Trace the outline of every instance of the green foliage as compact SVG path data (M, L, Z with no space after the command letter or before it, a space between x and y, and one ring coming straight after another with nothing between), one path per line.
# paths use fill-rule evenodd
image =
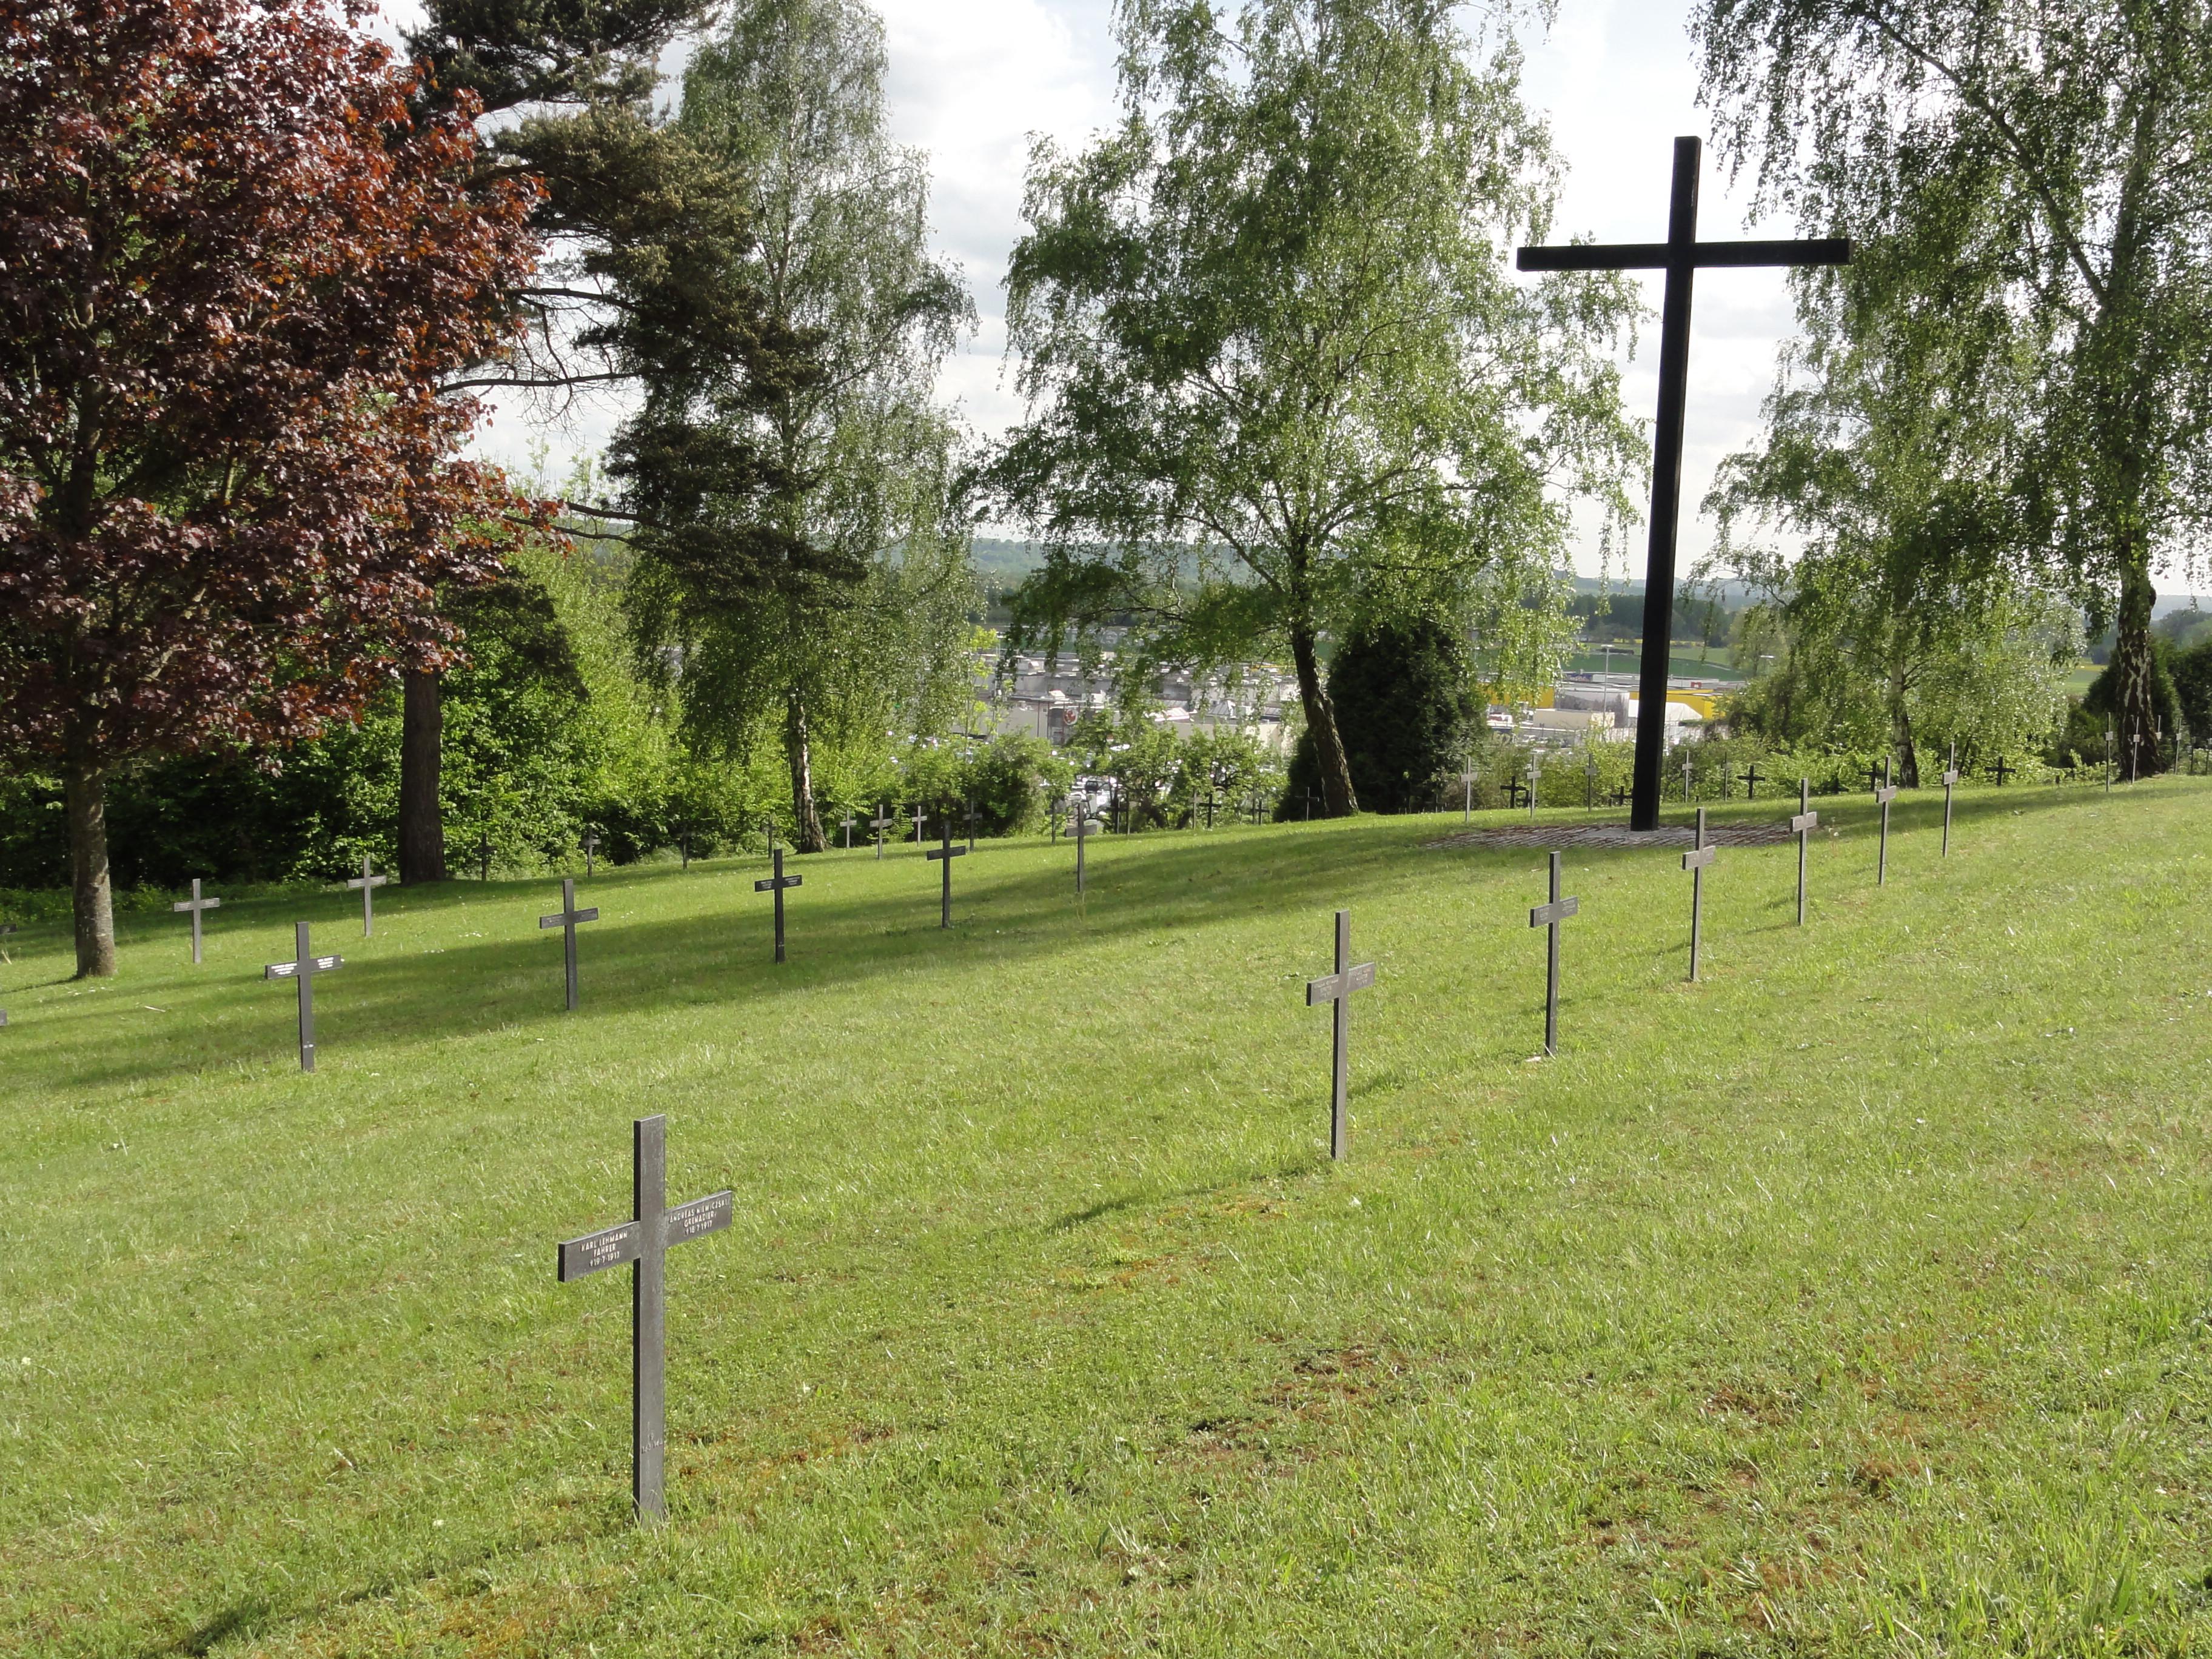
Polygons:
M1481 633L1503 672L1516 674L1566 627L1559 605L1523 605L1559 562L1571 497L1593 497L1620 516L1642 447L1620 410L1610 344L1633 312L1630 289L1614 275L1525 281L1506 269L1505 249L1547 234L1557 169L1544 132L1520 104L1517 53L1509 40L1480 49L1433 0L1250 0L1230 16L1194 2L1121 7L1121 124L1079 156L1036 147L1007 286L1010 342L1033 413L992 461L986 482L1047 545L1047 563L1016 595L1013 641L1050 642L1126 615L1135 629L1121 647L1131 659L1211 665L1285 653L1295 663L1332 812L1352 810L1352 796L1320 685L1319 641L1357 616L1437 617Z
M975 802L981 834L997 836L1029 833L1047 828L1051 803L1064 796L1073 781L1074 767L1046 741L1027 733L1006 733L995 738L977 750L964 769L961 799Z
M1406 623L1378 622L1353 629L1331 660L1328 686L1356 791L1365 810L1388 813L1431 810L1443 779L1459 771L1484 710L1472 689L1466 649L1450 632L1432 619Z
M2185 728L2192 745L2212 746L2212 635L2172 653L2170 659L2172 687L2179 706L2181 726Z

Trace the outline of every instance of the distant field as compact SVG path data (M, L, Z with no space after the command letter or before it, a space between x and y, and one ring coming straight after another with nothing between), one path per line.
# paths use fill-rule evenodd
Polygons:
M1722 680L1740 680L1743 676L1729 663L1725 651L1717 650L1702 660L1693 648L1686 652L1678 647L1669 658L1669 676ZM1564 659L1562 667L1565 672L1634 674L1639 670L1639 646L1615 647L1609 659L1602 653L1584 651Z
M172 918L126 917L119 980L71 984L62 927L26 929L0 973L0 1651L46 1656L289 1655L2193 1655L2212 1649L2212 1307L2207 1257L2212 1060L2212 780L2125 790L1967 790L1939 860L1940 793L1901 799L1881 889L1865 797L1820 800L1810 926L1790 926L1795 848L1724 849L1706 879L1706 982L1683 982L1689 886L1671 851L1571 853L1562 1056L1540 1061L1542 854L1425 848L1458 815L1107 841L1079 902L1066 846L986 843L957 866L957 928L938 929L936 870L910 848L800 860L787 967L771 965L760 860L623 870L585 884L584 1009L563 1015L550 883L386 893L372 941L341 892L227 905L197 971ZM626 1517L628 1287L619 1273L556 1285L553 1243L627 1213L629 1120L668 1113L672 1198L735 1188L736 1224L670 1257L670 1527L642 1536ZM1380 977L1354 1012L1352 1158L1325 1159L1327 1018L1302 1004L1340 903ZM320 981L321 1071L295 1071L290 988L261 981L302 915L348 965Z

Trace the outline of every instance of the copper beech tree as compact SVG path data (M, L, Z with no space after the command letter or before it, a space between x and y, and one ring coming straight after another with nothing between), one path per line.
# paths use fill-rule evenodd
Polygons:
M482 580L497 569L498 528L532 514L492 473L458 457L479 409L434 389L461 365L499 356L512 310L503 301L534 260L529 183L483 188L469 106L411 118L412 74L356 30L364 13L303 0L0 0L0 759L58 771L65 787L79 975L115 971L103 795L108 776L135 757L245 742L283 744L347 716L402 671L441 667L459 641L434 606L434 585Z

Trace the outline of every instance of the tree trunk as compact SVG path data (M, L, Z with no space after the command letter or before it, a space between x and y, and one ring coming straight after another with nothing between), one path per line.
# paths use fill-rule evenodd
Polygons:
M2130 776L2130 758L2136 774L2148 776L2162 769L2158 744L2150 624L2156 592L2138 539L2124 550L2113 662L2118 670L2118 695L2113 713L2117 739L2113 760L2119 777Z
M111 883L105 811L105 775L94 764L71 762L65 770L66 812L70 854L77 978L112 976L117 971Z
M1321 682L1315 635L1310 628L1294 627L1291 631L1291 642L1303 709L1314 743L1326 817L1346 817L1358 811L1346 754L1335 720L1333 706Z
M442 682L438 673L410 672L403 672L403 716L398 836L399 876L403 885L447 880L441 793L442 758Z
M790 770L794 815L793 842L796 851L805 854L825 851L827 844L816 805L811 772L811 743L803 692L794 686L787 692L785 745Z

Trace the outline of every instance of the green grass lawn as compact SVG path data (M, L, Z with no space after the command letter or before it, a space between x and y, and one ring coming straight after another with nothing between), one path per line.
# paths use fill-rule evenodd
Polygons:
M1458 816L1171 835L1095 847L1089 897L1075 900L1067 847L987 843L957 866L957 929L938 930L936 870L911 848L801 860L787 966L772 967L760 860L622 871L585 884L584 1009L563 1015L553 881L385 892L371 941L344 893L226 905L194 970L179 918L128 917L117 981L70 984L64 929L26 930L1 972L0 1650L46 1655L1417 1654L2175 1655L2212 1652L2212 1343L2205 1190L2212 1057L2212 781L1962 793L1952 857L1937 860L1938 793L1903 799L1881 890L1867 797L1821 800L1809 927L1792 927L1795 849L1724 850L1706 880L1706 981L1684 984L1689 884L1672 852L1571 854L1562 1055L1539 1061L1542 854L1423 848ZM643 1534L628 1521L628 1275L555 1283L553 1244L628 1213L630 1119L669 1115L671 1200L734 1188L733 1228L670 1255L670 1526ZM1302 1004L1340 903L1381 979L1354 1012L1352 1158L1325 1159L1328 1018ZM320 1072L296 1072L290 988L261 981L302 914L348 966L319 982Z

